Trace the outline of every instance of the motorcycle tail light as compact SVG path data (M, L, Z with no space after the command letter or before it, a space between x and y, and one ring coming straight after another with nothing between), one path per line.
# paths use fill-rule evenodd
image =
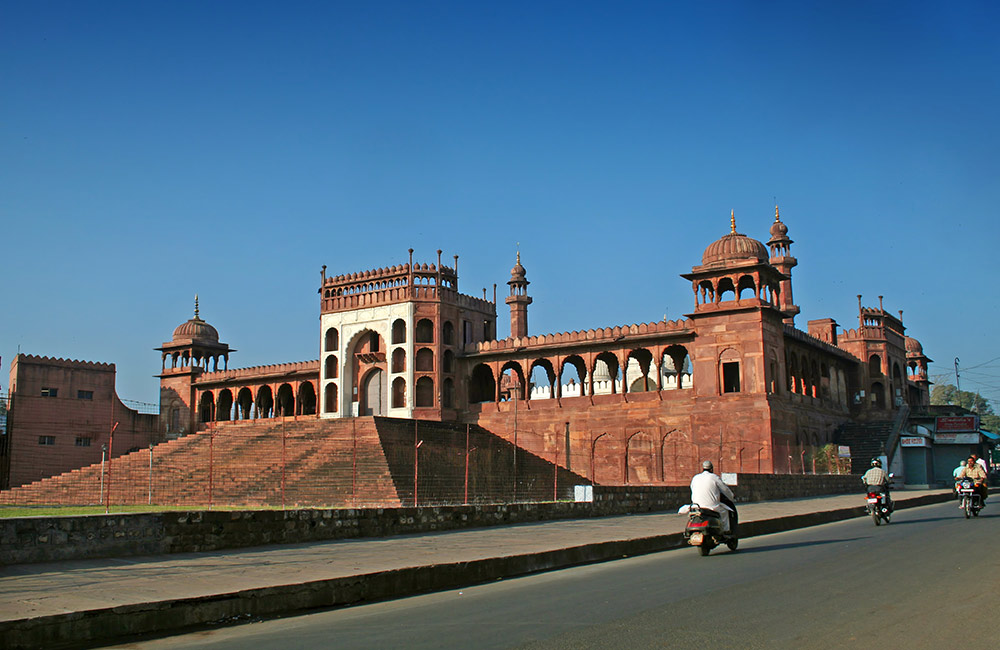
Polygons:
M704 522L689 522L688 527L691 528L695 528L706 527L709 525L707 521L702 521Z

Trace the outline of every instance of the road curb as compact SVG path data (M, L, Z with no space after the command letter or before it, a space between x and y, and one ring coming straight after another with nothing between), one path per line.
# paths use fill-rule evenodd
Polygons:
M403 597L429 592L465 587L501 579L678 548L685 545L681 532L662 535L590 544L548 551L470 561L413 567L295 584L250 589L216 595L159 601L0 622L0 630L5 646L13 649L81 647L81 642L94 646L142 635L181 631L187 628L232 624L256 618L267 618L325 608ZM741 537L746 538L829 523L865 515L865 507L859 506L820 512L744 522L740 524ZM949 493L941 493L896 501L896 509L904 509L944 502L953 498Z

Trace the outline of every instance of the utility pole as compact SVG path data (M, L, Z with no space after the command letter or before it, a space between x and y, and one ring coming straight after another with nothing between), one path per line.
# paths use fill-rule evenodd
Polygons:
M958 406L961 406L961 395L960 384L959 361L960 361L957 356L954 361L956 383Z

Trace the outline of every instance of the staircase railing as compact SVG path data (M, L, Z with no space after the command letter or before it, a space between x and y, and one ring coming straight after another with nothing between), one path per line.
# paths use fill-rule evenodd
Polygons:
M910 409L909 405L904 403L897 412L892 424L889 435L886 441L887 468L892 463L902 430L909 417Z

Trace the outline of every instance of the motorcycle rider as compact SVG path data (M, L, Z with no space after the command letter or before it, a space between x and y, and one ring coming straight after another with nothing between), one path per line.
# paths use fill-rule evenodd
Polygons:
M889 488L890 484L890 477L882 468L882 464L880 459L876 458L871 461L870 469L863 475L861 480L867 488L869 492L880 492L884 494L889 511L892 512L893 506Z
M714 468L711 461L705 460L702 464L703 471L693 477L691 483L691 502L698 505L703 509L712 510L720 515L720 521L724 534L732 533L730 522L730 511L736 512L733 502L734 495L730 487L723 482L720 477L713 473Z
M957 477L959 481L964 478L971 478L974 482L974 489L980 496L983 507L985 507L985 502L988 495L988 491L986 485L987 475L982 466L978 464L974 456L970 456L967 460L966 467L961 471Z

